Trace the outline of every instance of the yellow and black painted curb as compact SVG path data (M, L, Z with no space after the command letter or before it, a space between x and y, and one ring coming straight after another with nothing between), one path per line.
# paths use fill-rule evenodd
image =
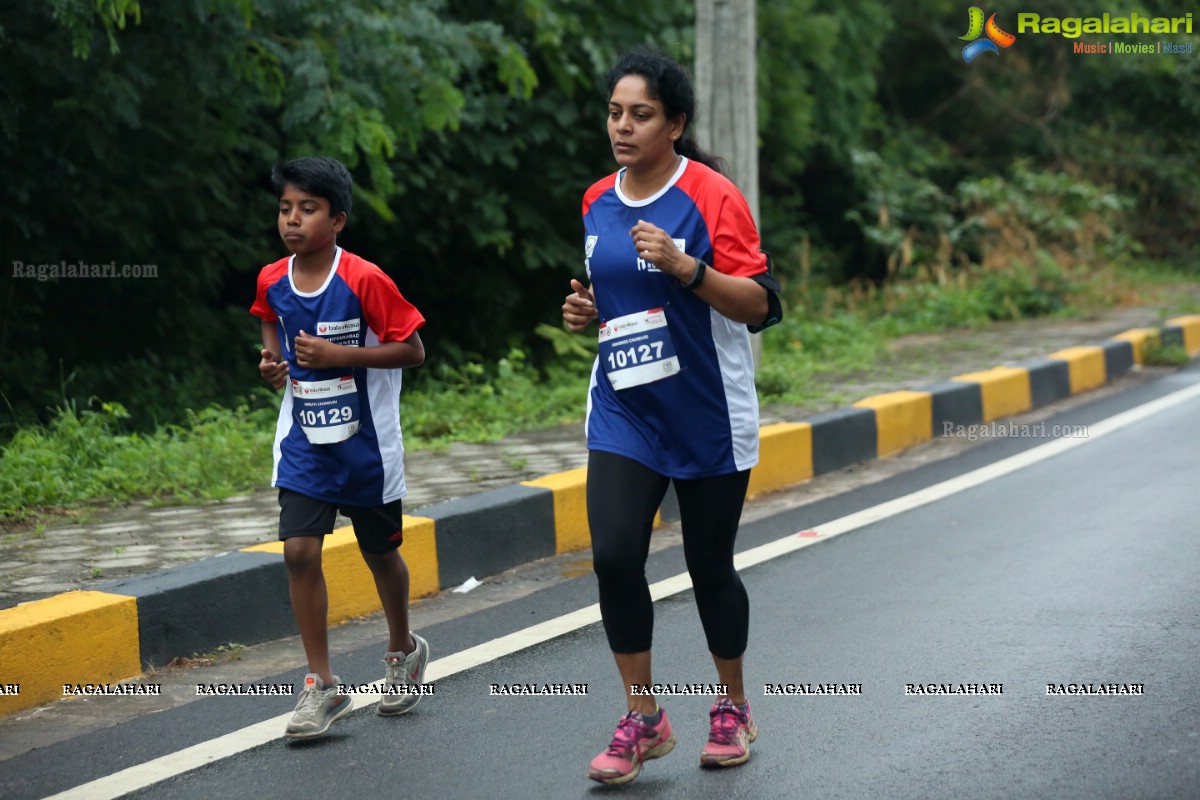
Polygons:
M138 676L144 668L232 643L250 644L295 634L280 542L254 546L158 573L112 582L99 591L76 591L0 610L0 682L19 691L0 692L0 715L60 699L64 684L114 683ZM1134 329L1093 345L1068 348L1039 358L963 375L918 390L885 393L797 422L768 425L761 428L759 464L751 472L749 496L780 489L856 463L888 456L962 426L989 423L1101 386L1143 363L1149 344L1180 345L1193 357L1200 355L1200 315L1174 318L1160 328ZM403 554L408 565L413 599L542 558L590 546L586 515L586 469L577 469L420 509L417 516L405 516ZM352 531L346 527L326 538L323 553L331 625L381 610L374 582L359 553ZM660 520L679 519L672 491L662 505Z

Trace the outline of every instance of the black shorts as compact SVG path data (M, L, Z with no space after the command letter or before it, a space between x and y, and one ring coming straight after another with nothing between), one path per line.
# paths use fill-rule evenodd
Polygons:
M279 491L280 516L279 540L297 536L325 536L333 531L336 515L339 511L351 520L355 535L362 550L372 554L385 554L398 548L402 542L402 501L398 499L382 506L367 507L337 504L319 500L282 487Z

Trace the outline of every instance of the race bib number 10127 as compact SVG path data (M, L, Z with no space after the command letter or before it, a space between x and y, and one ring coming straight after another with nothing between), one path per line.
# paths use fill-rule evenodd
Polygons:
M614 390L621 390L673 377L679 373L679 365L665 313L662 307L610 319L601 324L599 332L599 355L601 366Z

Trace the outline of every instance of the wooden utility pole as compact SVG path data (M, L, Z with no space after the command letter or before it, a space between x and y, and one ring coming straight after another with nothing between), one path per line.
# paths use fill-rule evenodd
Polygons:
M695 134L700 147L726 159L730 167L729 177L739 188L747 200L756 223L759 219L758 148L756 102L756 23L755 0L696 0L696 61L695 70L698 112ZM761 339L756 335L751 337L756 367L761 360Z

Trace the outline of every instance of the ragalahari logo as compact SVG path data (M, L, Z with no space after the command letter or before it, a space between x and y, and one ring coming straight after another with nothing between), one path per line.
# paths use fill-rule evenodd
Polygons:
M984 52L991 52L998 55L1000 48L1009 48L1015 41L1015 36L1000 29L996 23L994 12L984 23L984 13L979 7L969 7L969 28L966 34L958 38L969 43L963 48L962 55L965 63L969 63ZM982 34L986 34L986 38L980 38Z

